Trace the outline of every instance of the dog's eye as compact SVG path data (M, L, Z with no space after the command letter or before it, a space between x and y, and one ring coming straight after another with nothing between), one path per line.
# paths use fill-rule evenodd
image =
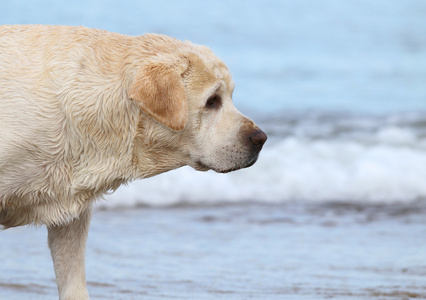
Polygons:
M206 104L206 108L210 109L214 109L219 108L221 104L221 100L220 96L216 95L214 95L207 100Z

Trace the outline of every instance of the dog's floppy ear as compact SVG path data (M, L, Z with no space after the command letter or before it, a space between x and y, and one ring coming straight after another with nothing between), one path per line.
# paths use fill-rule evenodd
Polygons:
M182 76L188 67L189 63L187 59L180 59L174 60L157 58L153 58L144 62L137 72L133 82L130 87L129 94L130 99L136 101L143 111L161 123L173 130L178 131L182 130L185 126L188 118L188 102Z

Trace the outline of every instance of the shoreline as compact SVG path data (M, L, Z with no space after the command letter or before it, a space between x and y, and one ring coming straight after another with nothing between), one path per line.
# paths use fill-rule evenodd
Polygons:
M426 299L426 239L425 204L420 201L415 204L382 204L366 205L343 203L290 203L278 205L242 204L203 206L191 206L95 210L89 235L86 259L88 288L92 299L321 299ZM0 232L0 257L6 257L0 277L0 299L57 299L53 270L47 245L45 228L18 228Z

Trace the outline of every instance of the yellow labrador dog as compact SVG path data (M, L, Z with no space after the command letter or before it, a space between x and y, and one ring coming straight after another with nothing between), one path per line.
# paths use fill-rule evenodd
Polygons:
M81 27L51 26L0 26L0 223L5 228L29 224L46 225L48 229L48 241L54 264L60 299L88 299L85 279L84 254L93 200L131 180L153 176L186 165L202 171L211 169L223 173L251 166L256 160L267 137L253 122L237 111L231 101L234 85L227 67L208 48L162 35L150 34L134 37Z

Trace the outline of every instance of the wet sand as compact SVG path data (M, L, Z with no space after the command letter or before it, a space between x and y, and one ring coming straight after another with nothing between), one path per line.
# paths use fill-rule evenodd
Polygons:
M87 279L91 299L426 299L426 204L420 203L385 205L334 203L270 205L251 204L157 208L141 207L132 209L96 210L93 217L87 248ZM0 275L0 299L58 299L51 260L47 245L45 228L16 228L0 232L0 256L3 260Z

